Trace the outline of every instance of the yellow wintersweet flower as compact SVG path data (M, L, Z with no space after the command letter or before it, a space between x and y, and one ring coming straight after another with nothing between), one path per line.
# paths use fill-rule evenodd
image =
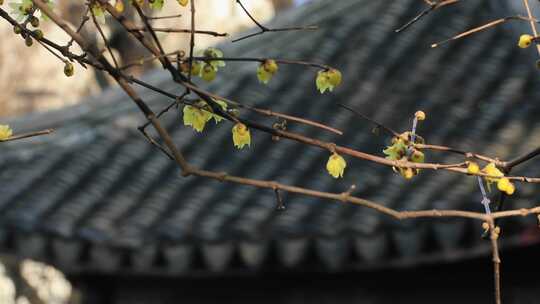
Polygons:
M383 150L383 153L388 156L386 156L387 159L394 160L399 160L403 158L406 155L407 147L404 141L401 137L394 137L392 140L392 145Z
M467 172L470 174L477 174L479 171L479 165L475 162L469 162L467 169Z
M526 34L522 35L521 35L519 39L518 46L521 48L526 48L530 46L534 39L534 37L530 35Z
M497 188L502 192L504 192L511 196L515 192L515 188L514 184L510 182L509 178L504 177L504 173L497 168L494 163L489 163L482 171L482 172L489 175L495 177L485 177L488 187L489 190L491 183L497 182Z
M93 2L91 5L91 10L97 21L101 24L105 24L106 22L105 10L99 2Z
M212 113L190 105L186 105L183 109L183 119L184 125L188 126L192 126L197 132L203 132L205 125L212 117Z
M335 178L343 177L344 171L347 165L346 162L343 157L338 154L334 152L329 158L327 163L326 168L329 174Z
M223 53L220 49L212 47L210 47L203 51L203 56L207 58L221 58L223 57ZM225 61L219 60L212 60L207 63L208 64L212 65L215 69L217 71L219 67L225 67L226 65Z
M323 93L327 90L331 91L332 92L334 88L340 85L342 80L342 75L340 71L335 69L330 69L326 71L319 71L316 80L316 85L318 90L322 93Z
M414 173L416 173L414 169L410 168L400 168L400 173L405 179L409 180L417 174Z
M500 191L503 192L507 193L508 195L512 195L515 191L515 186L511 183L509 179L505 177L502 178L501 177L497 183L497 186Z
M329 76L330 84L335 87L336 87L340 85L342 81L342 75L340 71L336 69L331 69L327 72Z
M250 146L251 140L250 132L246 125L245 125L241 123L237 123L232 129L233 139L234 146L238 148L238 149L242 149L245 145Z
M418 111L415 114L415 118L416 116L417 120L421 121L425 120L426 116L426 114L422 111Z
M492 183L498 181L499 178L497 177L503 177L504 175L495 165L494 163L491 163L482 169L482 172L493 177L485 177L485 178L488 183Z
M425 157L424 153L418 150L413 150L413 152L410 156L410 161L417 163L424 163L425 161Z
M273 60L266 60L261 64L260 64L257 70L257 75L259 82L266 84L267 84L278 70L278 66L276 62Z
M209 64L206 64L202 70L201 73L201 78L208 82L209 82L213 81L216 77L217 73L217 68Z
M123 0L116 0L115 4L115 8L118 13L123 13L124 9L125 9Z
M189 0L177 0L180 5L186 7L189 1Z
M164 4L164 0L152 0L148 2L150 3L149 4L150 8L155 9L161 10L163 8Z
M199 61L195 61L192 63L191 74L194 76L201 76L201 73L203 69L203 63Z
M0 141L5 140L11 137L13 133L12 129L8 126L10 125L0 125Z

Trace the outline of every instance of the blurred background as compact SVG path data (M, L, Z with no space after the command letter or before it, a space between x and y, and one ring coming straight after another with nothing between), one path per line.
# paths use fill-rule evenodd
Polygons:
M80 66L76 67L77 71L72 78L66 78L62 71L63 63L54 59L51 54L37 44L27 48L22 39L13 35L13 28L6 22L1 22L0 27L0 37L3 42L0 46L0 89L3 93L0 97L0 117L12 116L37 111L45 111L84 101L84 96L100 94L112 81L101 73L87 72ZM197 4L197 22L199 29L213 30L231 34L251 28L253 24L234 1L199 0ZM126 39L118 26L108 21L104 28L107 36L117 55L121 52L123 63L131 63L147 55L132 39ZM309 1L306 0L246 0L245 5L260 22L268 21L278 12ZM85 9L79 5L79 1L59 1L57 11L76 28ZM184 49L190 43L187 34L177 34L171 35L161 34L165 48L170 51ZM42 22L42 28L48 38L63 44L70 40L65 33L50 22ZM189 28L189 17L155 21L157 27ZM216 44L228 39L201 35L197 39L197 49L203 49L210 45ZM173 1L166 1L165 7L159 14L183 14L189 16L189 12L183 10ZM83 33L87 36L96 35L96 30L89 21ZM13 1L5 1L5 9L10 11L7 4ZM142 68L148 70L152 65L147 65ZM141 69L130 72L142 73ZM46 80L42 75L48 75Z

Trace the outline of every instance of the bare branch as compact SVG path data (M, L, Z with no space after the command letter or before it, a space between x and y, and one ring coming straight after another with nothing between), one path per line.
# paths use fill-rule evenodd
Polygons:
M255 33L244 36L233 40L232 43L237 42L256 36L261 35L268 32L273 32L296 31L313 31L319 28L316 26L301 26L281 28L269 28L263 25L255 19L252 15L243 4L240 0L235 0L240 6L245 13L253 22L258 28L259 26L260 31Z
M53 133L55 131L52 129L47 129L45 130L40 131L25 133L21 134L12 136L6 139L2 140L0 138L0 142L6 142L19 140L27 138L39 136L46 135Z

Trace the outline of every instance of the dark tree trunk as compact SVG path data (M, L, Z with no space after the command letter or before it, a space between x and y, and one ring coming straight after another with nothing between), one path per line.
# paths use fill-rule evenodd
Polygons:
M293 0L272 0L276 12L292 7L293 3Z

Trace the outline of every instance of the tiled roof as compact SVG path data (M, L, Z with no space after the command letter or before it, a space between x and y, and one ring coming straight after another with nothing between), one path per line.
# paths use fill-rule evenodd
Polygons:
M488 253L489 245L479 237L481 230L479 223L458 219L433 221L423 220L398 222L364 208L284 193L287 210L276 211L274 192L193 177L181 178L178 167L147 143L135 129L144 119L123 93L114 89L92 101L67 110L21 119L15 125L28 128L57 127L55 135L2 145L0 164L0 217L2 244L24 255L46 260L68 272L88 271L172 274L249 270L270 267L281 269L361 269L457 259ZM432 144L443 144L505 158L522 153L540 144L540 125L537 120L540 77L534 67L533 51L516 48L516 33L504 26L432 50L430 44L497 16L484 1L466 1L434 13L403 33L395 35L392 31L421 11L423 0L382 1L344 0L315 2L279 16L274 25L319 24L320 31L269 34L223 48L227 56L257 56L312 60L327 63L342 70L345 83L332 94L321 95L315 90L313 70L283 65L268 87L257 84L256 65L229 63L209 90L242 102L321 121L347 132L344 136L334 136L316 129L290 124L290 130L380 155L389 138L372 134L370 125L335 104L344 103L398 130L410 129L412 113L421 108L429 115L418 131ZM163 120L190 161L206 169L341 193L355 183L357 195L400 210L441 209L481 210L476 180L447 172L424 171L412 181L406 181L386 167L350 158L344 180L333 180L324 170L328 153L285 140L274 143L266 133L254 132L251 149L236 151L230 137L230 125L208 126L202 135L182 125L179 113L171 113ZM503 221L503 240L513 245L537 241L536 222L526 218ZM506 203L509 208L532 206L538 193L534 185L518 185L517 193ZM162 70L146 77L151 83L175 92L181 91ZM168 102L156 94L140 90L156 111ZM429 152L429 161L454 162L456 157ZM518 174L538 175L534 163L514 171Z

